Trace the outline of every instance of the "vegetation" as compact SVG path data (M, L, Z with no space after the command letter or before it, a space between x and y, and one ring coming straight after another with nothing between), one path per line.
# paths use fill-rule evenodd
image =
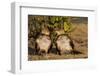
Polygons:
M63 59L78 58L87 58L88 55L87 50L88 46L87 48L88 43L86 42L88 42L87 35L88 35L87 32L88 31L87 28L87 17L79 17L63 16L43 16L29 15L28 18L28 47L32 48L32 53L29 49L28 52L29 52L28 59L31 60L38 60L53 59ZM58 36L56 31L62 32L62 29L65 34L69 34L69 35L72 39L75 45L75 49L79 52L82 52L78 54L77 55L73 55L69 54L70 55L64 55L60 56L55 54L50 54L46 55L49 57L47 58L39 56L33 54L35 43L34 45L35 41L35 40L40 33L41 33L42 29L46 30L43 28L48 28L49 32L50 30L50 36L53 44L54 46L57 36Z
M38 36L40 32L41 34L41 30L44 28L48 28L50 32L50 36L52 40L53 43L56 43L54 42L57 37L57 33L54 31L58 29L58 30L62 30L60 29L64 30L64 31L66 34L74 30L76 28L73 28L70 21L71 17L65 16L33 16L29 15L29 19L28 30L28 34L29 38L32 37L35 39L37 36L37 34Z

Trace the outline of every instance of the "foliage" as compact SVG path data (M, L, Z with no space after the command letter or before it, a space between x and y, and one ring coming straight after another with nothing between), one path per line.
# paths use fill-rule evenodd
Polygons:
M65 16L37 16L29 15L28 18L28 23L29 21L28 26L28 36L31 37L36 38L38 34L39 35L40 34L42 29L46 27L48 28L51 34L50 35L51 38L53 43L55 42L57 35L55 32L56 29L63 29L65 33L68 33L72 31L73 29L70 19L71 19L71 17Z

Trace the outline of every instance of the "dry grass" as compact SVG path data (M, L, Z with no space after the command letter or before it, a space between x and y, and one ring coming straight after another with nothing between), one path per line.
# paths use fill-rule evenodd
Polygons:
M88 29L87 24L72 24L77 28L72 32L71 32L70 36L72 39L74 43L75 47L75 49L85 54L88 54Z
M72 59L83 58L87 58L88 56L88 37L87 39L88 35L88 32L87 34L88 30L87 24L83 23L85 24L80 24L74 23L76 24L71 24L75 27L77 28L72 32L69 34L74 43L75 47L75 49L78 53L79 52L81 53L69 54L63 55L59 55L51 53L46 55L47 56L41 56L30 54L28 54L28 59L29 61L36 60L48 60L49 58L49 60L64 59ZM32 45L28 45L31 46L32 48ZM30 51L29 49L28 51Z
M28 58L29 61L36 60L52 60L65 59L76 59L83 58L87 58L87 55L83 54L73 55L74 54L62 55L57 55L51 54L47 54L47 56L43 56L33 55L29 55Z

